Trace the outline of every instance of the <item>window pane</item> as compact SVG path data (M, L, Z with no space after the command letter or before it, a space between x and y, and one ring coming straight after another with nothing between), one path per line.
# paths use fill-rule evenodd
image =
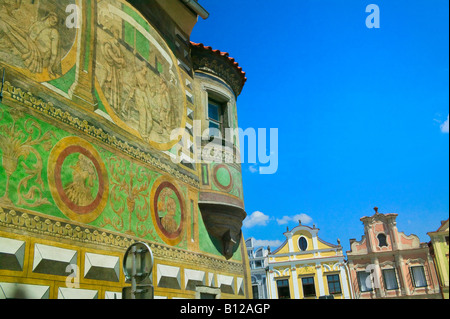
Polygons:
M306 238L302 237L299 240L299 247L301 250L302 251L306 251L308 246L308 242L307 242Z
M218 129L220 129L220 125L218 123L211 121L209 123L209 128Z
M380 234L376 237L378 237L379 245L379 247L388 247L387 240L387 239L386 235L382 234Z
M278 282L277 280L278 291L278 295L279 299L290 299L289 281L287 280L279 280Z
M359 286L361 292L365 292L372 291L372 283L370 278L370 274L367 272L363 271L357 273Z
M425 287L427 286L427 282L425 277L424 268L421 266L417 267L413 267L412 269L413 277L416 289L417 288L421 287Z
M209 119L210 119L214 120L218 122L220 122L220 107L217 105L209 103L209 115L208 113Z
M388 290L398 289L398 284L396 276L396 272L394 269L390 269L388 270L383 270L383 274L386 287L387 291Z
M331 276L327 276L329 289L330 294L337 294L341 293L341 288L339 275L329 275Z
M314 279L313 277L309 277L307 278L303 278L302 280L303 288L303 292L305 297L316 296L316 292L315 288Z
M220 125L217 123L210 121L209 124L209 133L208 131L209 136L221 137L221 132Z
M252 287L254 299L259 299L259 288L258 286L254 286Z

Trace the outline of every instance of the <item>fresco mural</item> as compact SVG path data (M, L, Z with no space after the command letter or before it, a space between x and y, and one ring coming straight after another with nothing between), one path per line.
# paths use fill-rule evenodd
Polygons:
M186 103L186 98L176 61L171 51L158 33L138 15L120 2L110 1L98 1L98 7L97 34L98 38L97 48L96 77L98 90L108 113L117 124L126 126L129 132L139 137L160 149L168 150L179 141L171 141L170 136L173 129L185 127Z
M65 24L67 15L66 10L67 6L76 4L76 1L66 0L55 1L43 0L30 1L14 0L0 0L0 60L9 61L10 65L29 77L39 82L43 82L61 77L73 67L75 63L76 48L75 44L77 28L67 28Z

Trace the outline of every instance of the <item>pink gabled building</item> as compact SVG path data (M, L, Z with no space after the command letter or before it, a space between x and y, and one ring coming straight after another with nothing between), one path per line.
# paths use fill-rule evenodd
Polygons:
M381 214L376 207L374 216L361 218L364 228L364 235L360 241L350 240L351 250L347 252L351 283L356 299L396 298L441 298L434 262L429 250L427 243L421 243L416 235L406 235L397 229L397 214Z

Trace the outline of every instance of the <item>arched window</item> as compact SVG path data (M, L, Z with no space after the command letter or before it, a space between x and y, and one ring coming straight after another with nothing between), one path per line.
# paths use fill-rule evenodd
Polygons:
M300 237L298 244L301 251L306 251L308 247L308 243L306 238L304 237Z
M387 239L386 235L381 233L382 234L378 234L377 239L378 237L379 247L388 247Z

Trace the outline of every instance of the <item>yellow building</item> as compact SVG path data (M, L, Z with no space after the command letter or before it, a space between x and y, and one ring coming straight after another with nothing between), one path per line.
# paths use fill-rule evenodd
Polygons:
M437 231L428 233L431 239L430 246L431 252L434 259L439 279L439 282L444 299L449 299L449 221L447 218L447 221L443 221L441 225Z
M338 240L338 245L331 244L320 239L318 236L319 229L315 227L312 228L301 224L292 230L285 233L286 241L276 250L269 255L269 262L268 287L270 299L311 299L322 298L351 299L351 288L348 278L348 270L344 258L342 247Z

